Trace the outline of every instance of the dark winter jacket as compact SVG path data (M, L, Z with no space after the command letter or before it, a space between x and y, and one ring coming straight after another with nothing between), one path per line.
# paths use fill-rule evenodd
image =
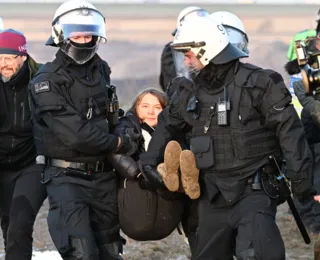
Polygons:
M31 114L28 99L28 87L29 83L41 65L37 63L29 56L27 60L17 75L7 82L5 84L0 78L0 169L14 170L25 167L35 160L36 154L36 150L34 142L34 138L32 128Z

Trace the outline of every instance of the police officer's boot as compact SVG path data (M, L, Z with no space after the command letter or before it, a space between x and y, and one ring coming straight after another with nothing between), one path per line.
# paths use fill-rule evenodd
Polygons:
M70 237L69 240L70 244L68 247L68 249L64 250L64 248L59 248L59 252L64 260L95 260L99 259L99 252L94 243L92 240L75 238L76 237Z
M167 145L164 154L164 162L163 164L159 164L157 169L161 176L168 190L174 192L178 190L179 188L179 175L178 171L179 167L179 163L180 155L182 151L181 147L179 143L175 141L170 141Z
M122 249L119 248L119 241L118 243L117 241L112 243L100 245L99 248L99 252L100 260L118 260L123 259L120 255L121 252L122 254Z
M185 150L181 152L180 158L180 162L181 180L183 188L185 192L191 199L195 199L199 198L200 194L200 186L198 181L199 179L199 170L196 166L196 162L194 154L189 150Z

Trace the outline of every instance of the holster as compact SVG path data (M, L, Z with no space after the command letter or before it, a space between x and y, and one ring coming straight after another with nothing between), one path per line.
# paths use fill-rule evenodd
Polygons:
M114 127L118 122L120 117L124 115L124 111L120 108L118 98L116 92L116 88L114 85L110 85L108 93L108 98L106 102L106 107L107 119L110 126L111 131L112 131Z
M278 204L279 205L285 202L290 195L290 191L285 181L277 179L277 174L278 169L274 166L270 164L267 164L261 168L261 182L264 192L272 199L276 199Z

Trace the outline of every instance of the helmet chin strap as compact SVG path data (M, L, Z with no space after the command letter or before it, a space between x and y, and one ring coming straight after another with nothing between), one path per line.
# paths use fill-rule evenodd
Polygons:
M201 48L198 53L196 57L196 58L200 60L206 51L207 50L205 50L202 48Z

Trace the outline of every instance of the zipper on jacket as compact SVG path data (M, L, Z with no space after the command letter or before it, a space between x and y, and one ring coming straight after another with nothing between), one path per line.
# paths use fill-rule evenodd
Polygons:
M14 120L13 131L17 130L16 129L17 121L17 114L16 99L16 95L15 86L13 86L14 96L13 112ZM15 143L15 139L14 136L12 137L11 148L13 148ZM11 161L11 155L8 160L9 164Z
M24 102L21 102L22 117L22 122L21 126L22 130L24 129L25 115L25 107Z
M14 129L16 129L17 123L17 115L16 100L16 95L17 95L15 90L15 86L13 86L14 96L14 103L13 107L14 111L13 110L14 116Z

